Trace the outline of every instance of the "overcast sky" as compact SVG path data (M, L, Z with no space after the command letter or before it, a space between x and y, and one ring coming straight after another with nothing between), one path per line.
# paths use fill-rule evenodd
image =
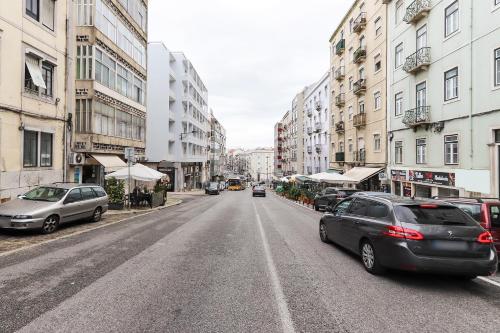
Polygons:
M150 0L149 13L149 41L163 41L171 51L183 51L198 71L209 91L209 105L227 131L227 147L254 148L260 146L273 146L273 126L290 107L293 98L304 86L314 83L329 69L329 38L353 0Z

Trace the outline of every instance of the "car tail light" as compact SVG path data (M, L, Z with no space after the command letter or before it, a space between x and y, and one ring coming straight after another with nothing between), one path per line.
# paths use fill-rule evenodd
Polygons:
M433 209L438 208L438 205L434 204L422 204L421 203L420 208L429 209Z
M398 226L388 226L383 234L390 237L406 239L413 240L423 240L424 236L419 232L415 230Z
M488 232L484 232L480 234L477 239L477 242L484 244L489 244L493 243L493 239L492 235Z

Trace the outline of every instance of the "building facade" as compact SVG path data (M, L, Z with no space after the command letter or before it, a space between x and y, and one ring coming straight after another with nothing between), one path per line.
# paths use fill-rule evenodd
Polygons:
M294 142L293 133L294 129L292 124L293 122L292 112L290 111L286 111L281 121L282 126L283 130L282 149L282 170L284 176L292 175L295 170L293 169L292 156L293 149L292 149Z
M277 122L274 127L274 156L273 175L278 178L283 177L283 142L284 138L283 134L284 130L282 122Z
M67 5L67 1L41 0L35 3L28 1L0 1L0 8L0 112L0 202L9 200L37 185L65 181L66 152L64 143L67 138L67 111L71 108L72 91L67 91L66 86L69 79L67 65L68 34L66 28L66 19L71 16L72 7Z
M210 170L210 181L219 181L224 179L224 174L226 170L226 131L219 121L214 115L211 109L210 118L211 129L210 134L210 148L209 152Z
M273 148L258 148L248 152L249 160L248 167L249 165L249 172L250 176L253 181L269 183L272 179L273 172L273 168L274 152Z
M443 1L390 1L388 6L389 54L389 136L390 140L389 169L392 185L392 192L399 195L425 197L438 196L483 196L498 197L500 192L500 1L447 0Z
M78 0L73 2L75 6L74 16L75 32L76 45L71 51L76 63L71 69L75 71L75 103L71 118L73 131L70 143L71 153L68 157L70 168L69 180L79 183L94 183L103 184L105 174L125 166L124 150L128 147L134 148L136 160L145 160L146 128L147 42L147 0Z
M347 172L355 167L377 170L385 169L386 165L387 130L386 119L386 92L387 88L386 73L386 1L368 1L356 0L343 19L333 34L330 40L331 52L331 91L332 95L331 142L331 167L341 172ZM379 190L381 186L377 173L362 181L361 188L368 190Z
M199 188L209 179L209 134L211 127L208 109L208 91L193 65L182 52L171 52L162 42L151 42L149 46L149 66L148 70L150 77L148 99L148 135L147 156L149 161L158 162L168 168L171 180L173 179L173 188L177 191Z
M304 124L302 129L303 139L304 165L302 173L308 175L325 172L329 169L329 151L331 139L330 136L330 120L331 116L330 109L330 72L328 71L318 82L309 88L305 97L303 111Z

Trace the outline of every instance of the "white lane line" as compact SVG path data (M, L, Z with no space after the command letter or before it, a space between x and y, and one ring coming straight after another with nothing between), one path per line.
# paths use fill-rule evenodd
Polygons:
M252 203L256 217L257 222L263 243L263 246L266 258L268 268L275 298L277 303L282 326L283 332L288 333L294 333L295 331L291 317L288 307L281 285L277 271L271 253L268 242L262 223L261 219L256 207L255 202L252 201Z
M479 277L477 278L485 282L493 285L497 287L500 287L500 283L485 277Z

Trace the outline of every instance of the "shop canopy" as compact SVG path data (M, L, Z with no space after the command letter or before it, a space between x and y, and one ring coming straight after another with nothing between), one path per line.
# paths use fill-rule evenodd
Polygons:
M119 170L127 166L127 164L117 156L115 155L96 154L92 154L92 157L99 163L103 166L104 166L106 172L111 172Z
M168 177L167 175L145 166L139 163L137 163L130 167L130 177L135 180L142 181L153 181ZM115 172L109 174L104 177L107 179L114 178L122 180L127 180L129 176L129 168L125 167Z
M320 173L308 176L307 177L317 182L334 183L338 183L355 182L355 180L345 175L344 175L337 173L333 173L323 172L321 173Z
M357 183L360 183L365 180L379 173L384 169L382 168L377 168L359 167L355 167L345 173L344 175L352 180Z

